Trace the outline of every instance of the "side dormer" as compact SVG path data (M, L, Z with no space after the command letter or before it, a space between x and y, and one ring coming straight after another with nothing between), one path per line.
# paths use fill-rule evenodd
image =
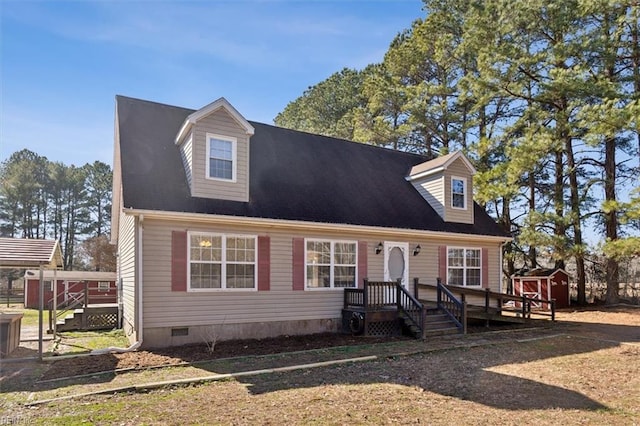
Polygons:
M250 138L254 133L254 128L226 99L221 98L187 116L174 142L179 146L192 197L198 197L247 202L249 198L249 160Z
M474 167L462 153L458 151L414 166L406 178L422 196L446 222L474 224L473 183Z

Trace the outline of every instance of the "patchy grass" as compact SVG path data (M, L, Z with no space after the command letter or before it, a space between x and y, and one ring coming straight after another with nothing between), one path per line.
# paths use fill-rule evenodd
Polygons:
M80 380L38 384L34 379L20 384L16 377L8 377L0 406L1 410L29 424L304 424L520 424L599 424L634 425L640 416L640 348L640 311L594 312L589 322L583 313L565 312L566 322L552 329L493 333L448 340L433 339L414 343L423 345L423 353L406 355L408 341L356 349L344 348L228 360L194 365L89 377ZM28 401L168 379L204 376L219 372L242 371L321 360L330 352L357 355L378 354L375 361L240 377L232 380L182 386L167 386L151 391L87 396L28 408L22 404ZM32 377L37 378L43 372L34 370Z
M58 333L58 339L55 344L53 350L54 353L72 354L89 352L93 350L111 347L129 347L129 342L122 330L109 330L107 331L84 331L64 332Z

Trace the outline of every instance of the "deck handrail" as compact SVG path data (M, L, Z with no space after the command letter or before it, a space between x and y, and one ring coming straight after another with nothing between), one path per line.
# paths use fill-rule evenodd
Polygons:
M439 277L436 284L437 292L437 307L443 311L455 324L458 329L464 334L466 334L466 328L467 324L466 315L466 302L463 294L460 301L441 281Z
M505 293L494 292L489 289L477 289L458 286L447 285L438 280L444 289L446 289L452 294L458 293L462 296L476 296L484 298L484 305L482 306L487 313L492 307L499 311L512 312L522 315L523 318L531 318L532 313L541 316L550 316L552 321L555 321L555 299L550 300L533 298L523 296L510 295ZM542 311L537 311L533 312L531 308L533 304L547 305L550 309L550 313ZM415 282L416 287L438 288L437 284L435 285ZM514 302L513 308L506 303ZM495 302L495 306L491 306L492 302ZM515 306L520 303L520 306Z
M423 304L414 297L399 283L396 284L397 292L397 307L398 311L403 313L405 318L409 323L417 328L420 335L422 335L424 328L424 309Z

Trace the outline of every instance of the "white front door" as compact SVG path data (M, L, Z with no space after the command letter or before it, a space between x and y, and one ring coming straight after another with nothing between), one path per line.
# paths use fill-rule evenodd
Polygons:
M398 242L384 242L384 281L397 281L399 278L404 288L408 289L409 274L408 271L409 267L408 263L409 259L408 255L409 247L408 243Z

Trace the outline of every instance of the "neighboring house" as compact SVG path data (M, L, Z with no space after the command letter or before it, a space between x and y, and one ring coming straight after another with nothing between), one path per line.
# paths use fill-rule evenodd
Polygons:
M344 288L362 286L364 278L375 280L401 280L406 287L414 276L429 284L445 276L448 284L500 290L501 245L510 239L472 198L474 168L460 152L428 161L422 156L247 121L224 97L198 111L120 96L116 99L112 241L118 244L118 279L122 281L124 329L131 342L142 341L143 348L199 342L213 333L217 339L256 338L279 335L336 331L341 321Z
M86 295L88 304L117 304L116 272L78 271L64 271L44 270L43 274L44 292L44 303L46 309L53 308L54 289L53 282L57 282L56 294L57 298L57 306L65 306L70 300L78 298L83 299ZM26 270L24 277L25 286L24 303L26 308L39 309L39 270Z

